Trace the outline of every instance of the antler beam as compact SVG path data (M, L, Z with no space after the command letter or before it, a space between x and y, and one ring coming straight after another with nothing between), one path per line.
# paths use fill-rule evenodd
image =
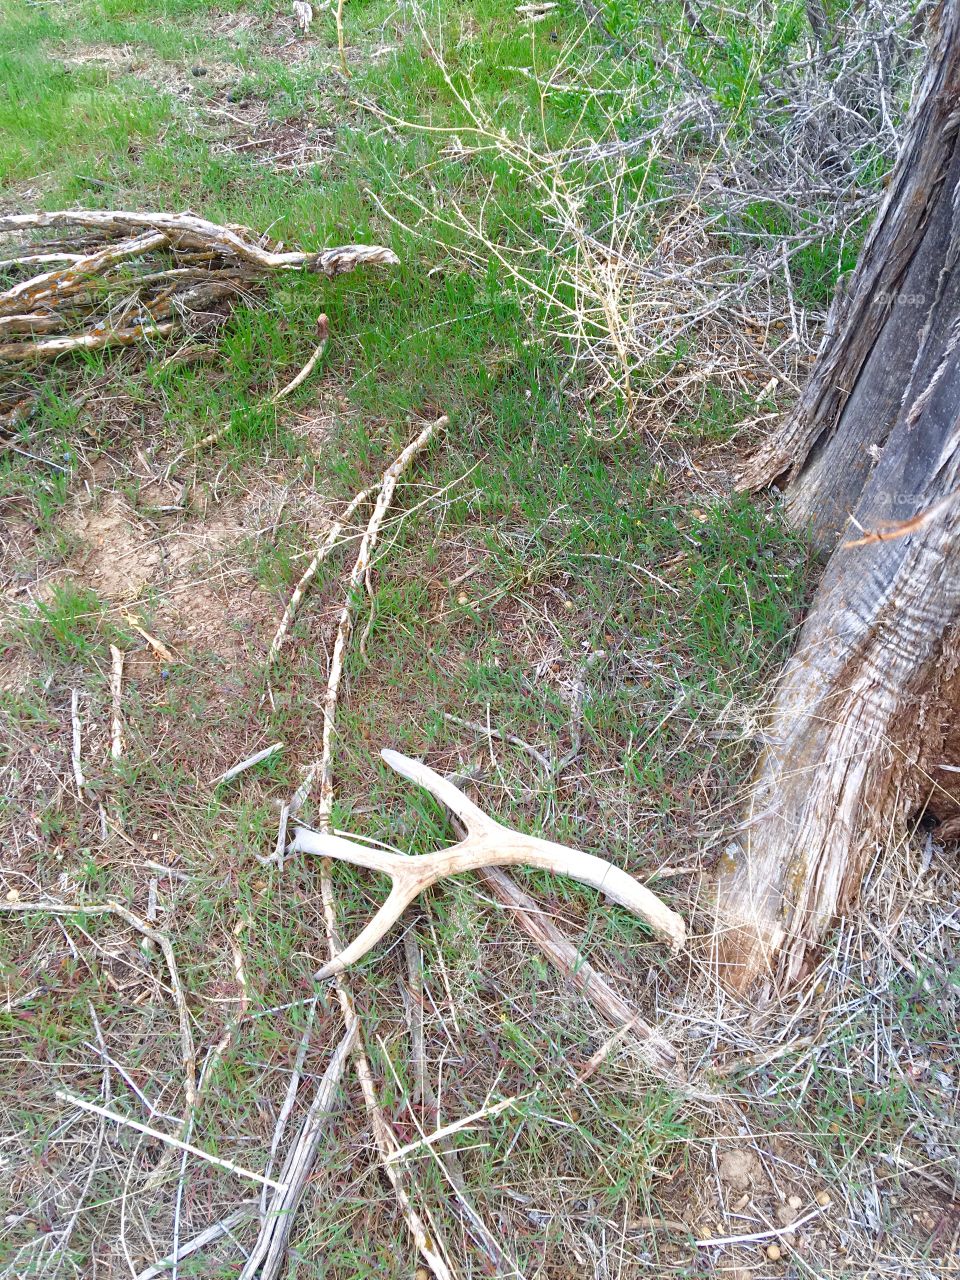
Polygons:
M380 754L392 769L429 792L458 818L467 834L455 845L427 855L413 856L391 853L356 843L341 837L299 828L291 844L291 851L331 857L386 874L393 880L389 898L355 939L317 973L317 979L330 977L358 961L376 945L422 892L445 877L489 866L530 866L562 874L595 887L639 917L676 951L684 945L686 931L683 919L629 874L603 858L539 838L514 831L488 816L449 781L422 763L386 748Z

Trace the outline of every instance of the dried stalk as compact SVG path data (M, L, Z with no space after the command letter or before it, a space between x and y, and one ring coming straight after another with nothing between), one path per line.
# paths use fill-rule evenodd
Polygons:
M272 397L271 403L275 403L291 394L295 390L310 376L327 347L329 338L329 325L328 318L324 313L318 317L317 324L319 343L306 364L295 377Z
M499 1242L483 1220L474 1204L453 1143L447 1135L433 1136L434 1156L439 1160L442 1172L453 1190L459 1209L476 1241L486 1254L493 1272L524 1279L523 1274L501 1247ZM414 1101L420 1101L432 1114L439 1115L438 1100L427 1072L422 1025L422 979L422 970L418 948L412 932L404 934L404 946L411 997L408 1002L412 1057L417 1084Z
M350 73L346 59L343 16L344 6L344 0L336 0L335 17L339 60L342 72L346 78L350 79Z
M138 1273L134 1280L154 1280L169 1275L175 1263L179 1262L234 1231L241 1226L253 1215L255 1201L244 1203L225 1219L207 1228L191 1239L180 1246L178 1250L167 1255Z
M281 1191L285 1190L284 1184L264 1177L228 1159L213 1155L194 1145L105 1107L90 1102L67 1091L57 1089L54 1096L59 1100L123 1126L137 1131L231 1173L235 1176L271 1186Z
M339 520L333 524L299 581L286 608L267 655L266 664L268 669L276 659L295 616L298 607L310 583L316 574L320 565L339 544L340 535L348 522L359 506L368 500L371 490L367 489L360 492L353 498Z
M442 416L423 429L384 472L375 506L361 541L356 561L347 584L346 598L341 611L324 702L324 720L321 757L311 764L291 803L291 815L295 815L309 796L318 773L320 777L319 815L329 815L332 805L332 742L337 699L346 651L353 629L357 594L367 574L382 524L400 478L413 460L437 433L448 425L449 418Z
M283 742L276 742L260 750L229 768L210 783L211 788L218 787L228 782L258 764L273 757L283 749Z
M85 780L82 769L81 754L81 724L79 712L79 692L74 688L71 692L72 751L72 766L78 794L82 799L85 784Z
M291 1229L315 1162L321 1139L332 1117L334 1099L350 1054L355 1046L360 1026L355 1019L347 1028L319 1084L296 1142L289 1152L281 1173L282 1189L277 1191L266 1210L265 1218L259 1237L239 1276L239 1280L276 1280L284 1261Z
M111 692L112 714L111 737L111 754L114 759L119 759L123 749L121 700L122 696L122 680L124 661L124 654L117 646L110 644L111 660Z
M144 629L137 619L128 613L123 613L123 621L140 635L154 651L161 660L167 663L174 663L176 659L172 651L162 642Z

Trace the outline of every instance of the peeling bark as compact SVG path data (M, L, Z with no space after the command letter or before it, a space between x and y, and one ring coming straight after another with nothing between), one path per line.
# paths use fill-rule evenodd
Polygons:
M958 826L960 776L943 766L960 765L960 736L954 709L960 689L960 113L960 0L946 0L937 15L935 46L888 196L845 301L836 305L821 362L796 412L755 464L751 485L792 472L786 506L796 521L811 524L822 545L847 536L833 552L796 648L780 679L741 830L723 859L718 886L719 959L729 988L768 996L802 977L815 944L854 901L867 865L877 849L902 833L908 820L925 809ZM931 515L911 531L851 546L862 533L927 513ZM896 294L872 304L870 292L883 288Z
M798 645L782 676L740 836L725 856L719 883L720 956L727 984L739 990L784 988L801 976L810 949L855 898L866 865L874 851L926 803L946 814L956 809L946 765L956 747L952 708L960 657L960 500L950 502L938 520L916 534L834 552ZM884 509L895 495L912 493L917 510L924 510L960 488L960 351L952 349L913 403L919 414L903 414L864 493L857 516Z
M957 250L953 198L960 172L960 16L956 0L946 0L931 21L930 54L906 127L904 143L883 203L864 246L857 268L834 298L815 369L793 413L749 463L738 487L752 491L777 483L788 485L784 503L793 522L810 528L821 547L830 548L858 500L867 479L908 398L908 385L924 372L917 367L922 352L939 350L957 312L957 278L952 269Z

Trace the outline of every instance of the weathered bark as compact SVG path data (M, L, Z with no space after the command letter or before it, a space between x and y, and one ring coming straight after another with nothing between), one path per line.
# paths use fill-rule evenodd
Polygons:
M795 652L780 680L741 831L724 858L718 883L719 957L729 987L768 993L794 982L832 921L854 901L868 860L925 807L948 818L960 810L952 793L959 779L941 766L960 764L953 706L960 691L960 498L953 498L960 487L960 268L960 0L947 0L938 13L936 44L884 208L859 264L846 303L838 303L820 364L795 414L755 465L751 483L793 471L787 509L827 544L847 529L846 539L832 554ZM929 511L937 510L913 531L851 547L862 529L877 529ZM884 290L882 305L871 303L871 290Z
M911 382L927 372L916 367L921 347L929 354L940 350L957 310L957 273L950 271L956 251L952 197L960 171L958 136L960 93L960 25L956 0L947 0L931 21L931 53L908 120L905 141L884 200L851 279L836 292L816 366L794 412L749 464L739 487L753 491L781 481L789 484L785 498L788 515L799 525L808 525L821 546L830 548L859 499L865 483L904 406Z

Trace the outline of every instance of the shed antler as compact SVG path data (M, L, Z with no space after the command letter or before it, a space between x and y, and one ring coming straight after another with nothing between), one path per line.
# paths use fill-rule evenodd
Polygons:
M291 851L331 857L387 874L394 884L386 901L358 936L316 974L317 979L330 977L362 958L398 920L408 905L423 891L445 877L489 866L531 866L566 875L599 889L642 919L677 951L684 945L686 929L683 919L626 872L602 858L505 827L485 813L450 782L422 763L386 748L381 756L392 769L428 791L457 817L467 833L459 843L425 856L408 856L379 850L330 834L299 828L291 845Z

